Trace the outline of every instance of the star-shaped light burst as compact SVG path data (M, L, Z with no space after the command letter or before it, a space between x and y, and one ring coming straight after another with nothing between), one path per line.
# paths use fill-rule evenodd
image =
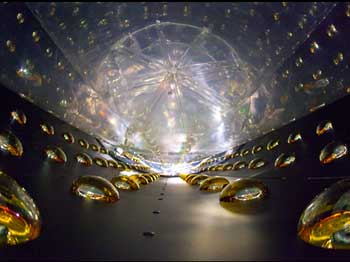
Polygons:
M134 147L159 152L167 152L185 154L211 149L209 153L227 149L227 143L230 139L232 125L230 120L234 117L230 113L234 105L240 99L231 86L241 85L241 79L247 79L246 72L242 69L241 62L232 48L221 38L212 34L208 29L188 25L172 23L158 23L144 28L126 36L115 44L108 55L101 64L100 71L104 78L104 88L111 95L119 115L128 122L128 129L138 134L137 140L133 141L133 136L128 132L128 140Z

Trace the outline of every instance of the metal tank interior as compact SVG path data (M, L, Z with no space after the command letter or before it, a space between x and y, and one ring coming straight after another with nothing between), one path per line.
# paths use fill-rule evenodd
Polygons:
M350 259L350 202L349 161L350 125L347 117L350 88L350 3L310 2L231 2L132 2L128 3L96 2L1 2L0 8L0 247L3 259L179 260L219 260Z

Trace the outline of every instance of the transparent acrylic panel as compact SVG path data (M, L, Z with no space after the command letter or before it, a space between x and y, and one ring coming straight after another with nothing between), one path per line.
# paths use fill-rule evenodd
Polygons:
M345 84L348 75L346 39L350 31L328 18L346 16L346 3L257 3L148 3L144 2L126 3L101 3L57 2L0 3L0 22L2 26L2 41L0 47L0 82L29 101L90 134L103 139L114 146L122 146L134 154L141 153L145 158L160 163L186 162L196 157L201 158L221 152L257 137L316 110L349 93Z

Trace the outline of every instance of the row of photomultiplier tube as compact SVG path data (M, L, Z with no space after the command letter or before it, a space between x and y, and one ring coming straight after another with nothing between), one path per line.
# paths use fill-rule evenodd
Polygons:
M344 179L335 183L316 196L311 201L304 210L301 215L297 227L297 233L300 238L307 243L316 246L328 249L350 249L350 179ZM221 192L219 197L220 205L231 212L249 215L253 215L266 209L268 200L271 193L268 187L261 181L251 178L237 179L231 182L224 177L215 176L211 177L204 175L191 175L183 174L180 177L189 184L193 186L199 186L200 191L211 192Z

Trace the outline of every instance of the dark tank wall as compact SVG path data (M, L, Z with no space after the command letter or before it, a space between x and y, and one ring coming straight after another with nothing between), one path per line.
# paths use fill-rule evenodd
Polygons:
M120 200L114 204L98 203L77 197L70 192L71 183L80 175L98 175L109 179L121 171L111 167L105 168L94 165L87 167L79 164L75 159L76 153L85 152L91 156L109 159L108 155L82 148L78 143L78 139L85 139L89 144L97 143L94 138L61 121L33 105L2 86L0 90L2 101L0 105L1 129L10 129L22 142L24 151L23 156L19 158L1 153L0 170L8 174L27 190L36 203L42 217L42 228L39 238L20 245L2 247L2 259L55 258L60 259L167 260L274 260L302 258L307 259L348 259L350 253L340 250L330 250L314 247L303 242L297 235L297 226L300 215L311 200L325 188L346 176L350 166L348 155L327 164L321 164L319 158L320 150L333 140L348 143L348 131L350 127L346 118L347 106L350 100L346 97L302 119L293 122L258 139L246 143L241 149L249 149L258 144L263 146L263 150L253 155L249 152L246 156L225 160L231 162L242 160L247 162L257 157L267 161L267 165L259 169L253 170L246 168L236 171L207 171L206 174L224 176L231 181L235 178L254 177L265 183L269 190L264 211L254 214L240 214L231 212L219 205L219 193L207 193L199 191L198 187L188 185L178 177L162 178L134 192L120 190ZM68 161L64 164L56 163L48 160L43 150L49 145L58 146L66 153ZM294 151L296 159L295 163L285 168L274 168L274 161L278 155ZM325 119L332 122L334 130L320 136L316 135L316 126ZM27 115L27 123L23 127L12 120L9 113L15 110L21 110ZM48 136L39 128L42 122L54 126L56 133L52 136ZM288 135L299 131L303 139L294 144L287 144ZM67 143L61 135L66 132L72 133L76 141L72 144ZM267 142L279 138L279 145L270 151L266 149Z

